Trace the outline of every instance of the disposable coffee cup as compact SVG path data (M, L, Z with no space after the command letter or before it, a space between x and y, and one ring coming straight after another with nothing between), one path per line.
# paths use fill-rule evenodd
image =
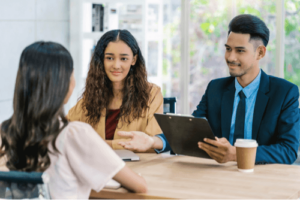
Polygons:
M253 172L254 170L255 160L256 156L256 152L258 144L257 144L256 140L248 139L237 139L234 145L236 148L236 152L238 169L239 171L247 173L249 172Z

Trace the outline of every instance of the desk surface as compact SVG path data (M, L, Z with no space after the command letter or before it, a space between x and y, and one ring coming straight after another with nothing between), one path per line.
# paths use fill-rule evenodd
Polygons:
M98 193L94 191L91 192L90 198L129 198L136 199L148 198L152 199L157 198L161 199L166 198L179 198L190 199L195 198L218 199L236 198L249 199L266 199L277 198L281 199L296 198L300 197L300 166L275 164L263 165L256 165L253 173L242 173L238 171L235 161L224 164L219 164L213 160L184 156L175 156L163 154L138 154L141 160L137 162L126 162L127 166L137 173L141 173L146 180L148 185L148 192L145 194L138 194L129 192L123 188L112 190L104 189Z

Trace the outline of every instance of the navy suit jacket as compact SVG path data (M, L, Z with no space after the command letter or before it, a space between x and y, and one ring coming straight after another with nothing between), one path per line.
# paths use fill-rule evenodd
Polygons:
M299 145L300 120L299 115L299 104L298 100L299 96L299 91L297 86L283 79L268 75L262 71L259 89L257 95L253 116L252 135L252 139L257 140L258 144L256 159L256 164L275 163L279 163L292 164L297 158L297 153ZM210 125L215 136L229 138L235 90L234 77L227 77L213 80L209 83L201 101L193 113L194 117L206 117ZM168 144L166 148L171 148Z

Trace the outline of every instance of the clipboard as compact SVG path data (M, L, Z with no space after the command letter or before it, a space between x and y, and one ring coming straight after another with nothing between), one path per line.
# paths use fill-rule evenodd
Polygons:
M154 115L167 140L175 154L187 155L188 156L207 158L211 158L207 153L198 147L198 142L200 141L204 142L203 139L207 138L215 140L215 137L210 126L208 122L205 118L195 118L191 116L168 115L162 114L155 114Z

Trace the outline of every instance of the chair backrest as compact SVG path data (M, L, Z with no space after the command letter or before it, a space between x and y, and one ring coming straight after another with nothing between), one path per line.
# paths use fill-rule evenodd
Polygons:
M11 199L50 199L50 197L47 183L48 183L49 179L48 175L46 173L36 172L28 172L12 171L8 171L6 172L0 171L0 198Z
M169 113L174 113L175 115L176 111L176 97L167 97L169 98L164 98L164 114Z

